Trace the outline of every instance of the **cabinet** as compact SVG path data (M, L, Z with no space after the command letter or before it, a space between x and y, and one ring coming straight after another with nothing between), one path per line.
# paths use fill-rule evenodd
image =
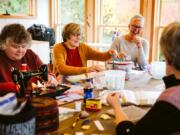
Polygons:
M34 40L33 39L32 44L30 48L31 49L38 55L44 64L48 64L50 61L50 53L49 42L47 41L40 41Z

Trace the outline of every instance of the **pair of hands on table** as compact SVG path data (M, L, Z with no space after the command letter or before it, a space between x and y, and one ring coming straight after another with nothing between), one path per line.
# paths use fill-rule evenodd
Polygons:
M87 73L92 72L99 72L105 70L105 69L101 67L103 66L98 65L94 65L87 68ZM112 49L111 49L109 50L108 51L108 52L111 56L113 58L118 58L119 56L116 50Z

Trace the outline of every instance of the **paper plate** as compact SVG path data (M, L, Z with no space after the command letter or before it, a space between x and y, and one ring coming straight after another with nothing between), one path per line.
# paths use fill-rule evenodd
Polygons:
M82 75L76 75L70 76L66 76L65 79L66 80L69 82L79 82L86 79L87 77L86 78L85 74L80 74Z

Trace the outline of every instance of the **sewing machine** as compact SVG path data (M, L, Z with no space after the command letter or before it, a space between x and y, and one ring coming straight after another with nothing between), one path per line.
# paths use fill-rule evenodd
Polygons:
M41 77L42 80L47 81L48 81L48 69L47 65L43 64L45 65L40 65L42 66L38 69L40 70L34 71L30 71L22 72L21 70L17 69L13 70L12 73L12 79L15 83L20 85L20 91L19 95L22 96L26 95L25 94L25 91L27 87L28 83L28 82L30 79L31 78L37 76Z
M55 98L55 97L60 95L64 93L64 92L70 88L70 87L65 85L59 84L56 86L50 86L43 88L46 90L41 90L41 88L37 88L37 90L32 92L31 88L27 88L31 86L29 86L28 82L31 78L36 76L41 77L42 80L47 81L48 81L48 69L47 65L41 65L41 67L36 71L28 71L24 72L20 70L16 69L12 71L12 79L15 83L20 85L20 89L19 96L23 96L28 93L29 94L33 94L35 96L43 96ZM30 93L25 90L30 90L31 93Z

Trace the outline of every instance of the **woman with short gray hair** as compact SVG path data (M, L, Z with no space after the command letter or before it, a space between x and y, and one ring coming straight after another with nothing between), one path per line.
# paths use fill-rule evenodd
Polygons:
M158 98L156 102L146 115L136 123L131 122L123 111L121 107L119 97L121 95L115 94L109 94L107 99L108 103L114 108L114 110L116 118L115 120L117 125L116 131L118 135L180 135L180 22L174 22L176 23L172 23L166 27L165 28L162 33L160 41L161 50L163 55L164 55L166 63L166 77L163 78L166 88L161 94L159 98Z
M149 43L148 41L141 37L140 36L141 33L144 26L144 17L140 15L134 15L130 20L130 22L128 26L129 30L129 33L125 34L126 35L121 35L115 38L111 45L111 49L115 49L119 54L119 57L123 59L126 59L126 57L130 58L129 60L133 61L134 63L138 65L140 69L145 69L148 63L148 59Z

